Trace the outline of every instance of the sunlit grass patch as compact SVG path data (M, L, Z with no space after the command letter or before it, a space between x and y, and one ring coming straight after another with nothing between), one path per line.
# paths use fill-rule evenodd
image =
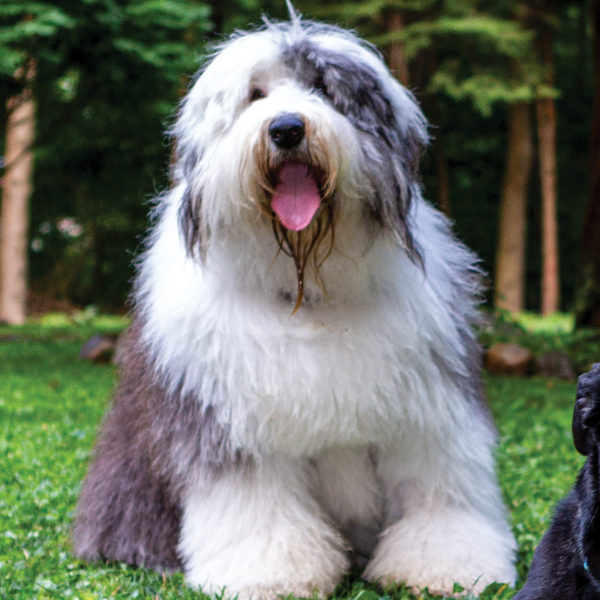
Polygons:
M100 314L94 306L70 314L63 312L53 312L38 316L29 317L23 325L12 325L0 324L0 341L16 341L28 339L62 339L81 340L89 338L95 333L118 334L131 324L128 316Z
M555 313L545 316L536 313L524 311L514 316L514 321L529 333L545 333L549 334L556 333L573 333L575 325L575 316L571 313Z

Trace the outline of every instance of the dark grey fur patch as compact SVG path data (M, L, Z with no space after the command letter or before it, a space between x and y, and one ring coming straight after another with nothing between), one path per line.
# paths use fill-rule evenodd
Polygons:
M191 187L194 176L194 171L201 158L201 149L193 146L189 143L185 144L180 140L176 140L176 163L173 170L172 179L178 181L182 176L187 185L178 212L179 229L187 251L192 257L203 250L202 241L201 202L202 202L201 193L192 194ZM176 124L170 132L173 136L177 130L180 124Z
M189 187L187 187L182 199L178 214L179 226L180 234L182 235L187 252L190 256L194 256L202 248L201 221L200 210L201 198L194 198Z
M190 475L201 473L217 475L222 469L242 464L242 457L232 449L227 432L217 423L213 412L194 397L167 393L161 384L141 342L139 320L135 319L122 369L121 380L111 409L102 428L78 504L73 537L75 555L88 560L113 559L158 570L178 570L182 567L177 551L180 529L182 491Z
M349 542L353 552L355 562L364 567L373 553L378 542L382 529L380 523L368 524L350 521L339 529L345 539Z
M417 124L407 122L405 132L401 129L391 100L386 93L377 74L369 65L360 63L343 54L320 48L306 35L291 43L284 42L283 54L284 60L304 85L322 94L334 108L348 119L362 138L361 146L368 165L367 169L375 194L371 202L374 216L387 228L394 233L412 258L419 258L410 230L408 217L413 197L420 192L418 169L423 143ZM317 32L325 33L320 26ZM340 32L334 28L336 35Z

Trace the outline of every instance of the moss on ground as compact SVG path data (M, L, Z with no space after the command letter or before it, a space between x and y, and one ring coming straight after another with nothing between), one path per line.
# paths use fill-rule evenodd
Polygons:
M70 554L69 531L77 498L97 429L109 401L115 377L114 368L86 363L77 359L81 341L94 328L89 324L83 328L66 326L50 331L31 324L27 330L2 329L0 335L0 430L0 598L13 600L69 598L82 600L101 599L174 599L203 597L186 587L180 574L169 577L119 564L87 565ZM500 478L519 544L519 571L522 584L535 547L549 523L555 503L567 493L583 461L576 453L571 438L571 421L575 384L539 379L488 378L488 393L500 433L498 460ZM351 600L376 600L382 597L398 600L415 598L402 588L384 594L378 587L361 583L356 575L347 577L336 592L336 597ZM501 585L489 587L481 597L487 600L511 598L514 592ZM418 597L425 599L433 598L425 593Z

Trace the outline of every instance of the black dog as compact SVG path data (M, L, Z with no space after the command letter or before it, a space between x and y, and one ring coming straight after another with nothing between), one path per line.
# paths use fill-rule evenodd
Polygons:
M573 432L575 448L588 458L579 475L575 486L565 500L559 505L552 524L535 552L528 579L524 587L512 600L600 600L600 449L600 364L595 364L590 372L579 377L573 422Z

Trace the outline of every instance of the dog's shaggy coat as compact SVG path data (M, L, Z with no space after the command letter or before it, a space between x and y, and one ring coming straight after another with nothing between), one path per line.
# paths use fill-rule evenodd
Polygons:
M600 364L594 364L592 371L579 377L573 422L573 433L576 449L588 458L579 475L576 484L568 496L561 502L551 525L535 552L528 579L523 589L515 596L514 600L600 600Z
M349 566L349 551L367 558L366 579L452 592L454 582L478 591L492 581L515 582L515 546L494 474L495 431L483 396L480 378L480 351L470 327L475 320L480 277L474 256L452 236L447 219L423 200L417 174L420 152L427 139L426 123L414 99L390 74L375 51L346 31L293 18L290 23L268 24L261 30L236 36L220 46L190 89L173 130L177 143L176 186L158 199L155 226L139 265L132 335L114 405L106 420L79 502L74 534L75 553L87 559L110 558L162 570L183 569L188 582L205 590L255 598L331 592ZM314 215L303 204L291 206L288 179L304 184ZM299 216L307 222L297 227L286 224Z

